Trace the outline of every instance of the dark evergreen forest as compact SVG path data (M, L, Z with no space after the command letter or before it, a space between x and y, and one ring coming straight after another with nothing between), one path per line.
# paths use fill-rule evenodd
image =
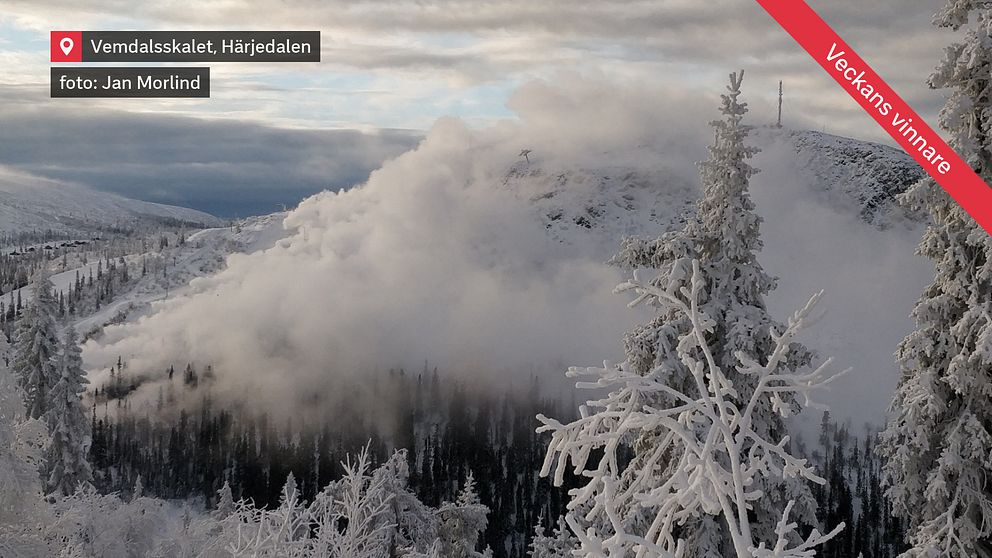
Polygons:
M481 501L491 509L484 541L498 557L523 557L538 521L548 525L565 511L566 487L558 488L538 475L548 442L535 431L538 412L564 417L570 415L560 398L543 397L538 382L499 393L474 389L428 368L414 375L401 370L370 374L364 381L342 381L336 400L325 404L334 411L324 420L280 417L224 408L209 395L213 371L190 366L168 372L170 379L154 406L132 406L129 395L132 388L124 362L118 363L109 385L97 388L92 410L92 459L100 491L130 492L140 476L144 492L168 499L199 498L209 507L225 480L230 483L234 497L252 499L257 505L276 506L288 473L292 472L305 499L311 500L321 488L342 475L341 461L368 444L377 460L385 460L396 448L407 448L412 486L421 501L433 507L455 499L470 470L474 476ZM195 401L194 410L172 411L179 401Z
M312 499L323 485L342 476L341 461L368 444L377 460L385 460L396 448L407 448L412 486L422 502L433 507L455 499L469 471L474 475L482 502L491 509L483 541L498 557L523 558L537 524L550 527L565 510L567 488L576 484L573 477L560 489L538 475L548 442L535 431L537 414L568 418L576 404L543 394L538 381L499 392L474 388L426 366L417 373L394 370L343 381L332 401L313 401L282 417L226 407L211 396L212 369L192 366L167 371L168 381L153 405L132 405L130 394L135 386L123 361L118 362L107 385L96 387L91 409L93 438L91 457L100 491L128 493L140 481L146 493L169 499L196 498L209 508L224 482L229 482L235 498L245 498L267 507L278 506L280 491L288 474L292 472L305 499ZM821 550L824 558L893 558L903 550L903 526L893 515L879 480L881 463L872 450L877 433L868 426L856 433L850 425L834 423L825 412L816 445L798 442L797 450L814 461L827 484L813 487L823 525L846 523L847 528ZM322 407L328 419L315 418Z

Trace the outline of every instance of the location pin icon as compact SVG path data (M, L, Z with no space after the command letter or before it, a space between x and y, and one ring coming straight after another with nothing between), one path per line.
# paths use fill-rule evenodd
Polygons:
M74 31L52 30L50 37L50 60L55 63L76 62L82 62L83 39L81 31Z

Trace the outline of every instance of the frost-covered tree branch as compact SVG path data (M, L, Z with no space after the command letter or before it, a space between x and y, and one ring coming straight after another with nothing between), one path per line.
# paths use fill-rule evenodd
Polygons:
M932 282L926 286L912 313L917 327L900 343L896 355L902 374L891 404L887 428L880 434L877 451L885 461L882 477L895 515L905 521L910 548L902 555L911 558L992 558L992 311L992 237L930 178L923 178L899 197L901 202L912 209L927 211L932 219L919 245L918 254L932 261L935 271ZM932 88L944 90L946 101L938 120L952 147L987 182L992 181L992 47L992 3L967 0L949 0L933 19L935 25L963 32L945 51L945 56L928 80Z
M617 288L637 294L634 305L648 303L687 319L692 327L678 338L678 363L662 362L644 375L633 372L626 362L615 365L606 362L602 368L571 368L567 375L592 380L578 382L577 387L610 391L609 395L581 406L579 418L567 425L541 415L542 431L553 435L541 475L553 475L559 486L570 461L574 472L589 479L586 485L573 491L567 520L580 540L583 555L597 557L627 556L677 558L686 555L678 529L689 519L706 514L723 516L738 557L802 558L814 555L812 549L838 534L843 524L824 535L814 531L805 541L793 543L797 525L788 520L792 505L787 507L777 528L778 540L757 542L752 532L749 512L763 495L757 483L762 477L801 478L823 484L807 461L788 453L788 436L771 440L754 429L753 413L761 399L769 400L775 412L786 418L797 410L785 396L792 395L800 406L815 405L813 395L846 372L831 372L829 361L811 371L792 371L784 365L795 336L811 323L820 293L793 315L782 333L772 332L773 350L762 363L739 353L738 374L757 378L756 387L741 403L731 376L716 363L707 338L717 324L700 309L699 300L705 286L698 262L693 261L690 285L673 292L635 279ZM647 452L638 453L627 469L621 469L621 447L649 433L654 442ZM678 389L667 383L677 363L690 371L692 381L686 389ZM671 477L655 482L661 460L674 461ZM625 515L636 509L648 519L641 525L632 525Z

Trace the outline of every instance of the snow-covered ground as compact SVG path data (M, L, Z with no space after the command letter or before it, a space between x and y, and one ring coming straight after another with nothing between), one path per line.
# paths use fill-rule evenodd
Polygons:
M758 128L755 137L758 144L769 146L779 142L787 142L796 154L798 167L808 175L816 177L814 192L826 201L841 208L851 208L865 220L884 227L906 218L905 211L896 207L895 197L924 176L922 168L904 151L885 145L832 135L816 131L803 131L768 128ZM921 216L909 216L918 220Z
M228 256L233 253L250 253L270 246L284 235L281 225L284 212L242 220L237 226L206 229L191 234L184 245L143 253L130 254L125 258L133 276L140 273L143 258L163 258L167 266L166 274L152 273L140 278L128 291L121 293L95 313L80 317L74 324L79 334L88 335L123 316L134 318L146 311L152 303L181 292L193 279L215 273L223 267ZM56 291L67 292L75 282L77 274L84 280L91 274L96 275L101 259L93 256L88 263L51 275L50 279ZM31 303L30 285L5 296L21 297L25 304Z
M105 306L98 312L78 320L75 324L77 331L84 335L94 331L115 320L122 314L133 319L147 312L153 303L182 292L194 279L212 274L222 269L228 256L234 253L249 253L268 247L282 236L281 223L285 213L245 219L238 227L225 227L202 230L190 235L184 246L177 247L166 253L168 269L165 275L151 274L139 280L134 287ZM75 271L61 274L52 279L70 285ZM130 266L140 269L141 253L127 257Z
M568 245L607 253L615 249L621 236L628 235L655 234L683 224L684 214L693 210L697 191L696 186L663 168L648 169L622 166L582 168L566 167L547 167L522 161L513 165L504 177L504 186L533 207L551 238Z
M581 245L608 255L625 235L651 236L681 226L685 215L693 211L698 191L698 180L665 164L600 165L587 167L562 166L521 160L513 164L505 174L502 186L531 205L552 238L568 245ZM909 215L894 203L895 196L923 176L922 169L904 152L884 145L817 132L763 127L755 129L749 143L762 149L774 151L774 162L766 155L758 154L756 165L772 172L786 164L792 172L791 176L775 176L813 202L842 214L849 214L881 228L898 224L904 229L920 217ZM604 160L652 161L657 146L645 145L636 150L602 154ZM760 171L753 179L758 186L766 182Z
M171 219L210 226L220 226L222 221L211 215L191 209L134 200L74 184L42 178L0 165L0 233L38 232L51 230L64 233L85 235L106 227L128 228L154 225L164 219Z

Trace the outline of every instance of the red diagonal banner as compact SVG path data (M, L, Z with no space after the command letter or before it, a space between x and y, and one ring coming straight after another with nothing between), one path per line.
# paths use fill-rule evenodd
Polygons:
M864 61L849 45L845 42L802 0L756 0L923 168L942 187L988 232L992 235L992 190Z

